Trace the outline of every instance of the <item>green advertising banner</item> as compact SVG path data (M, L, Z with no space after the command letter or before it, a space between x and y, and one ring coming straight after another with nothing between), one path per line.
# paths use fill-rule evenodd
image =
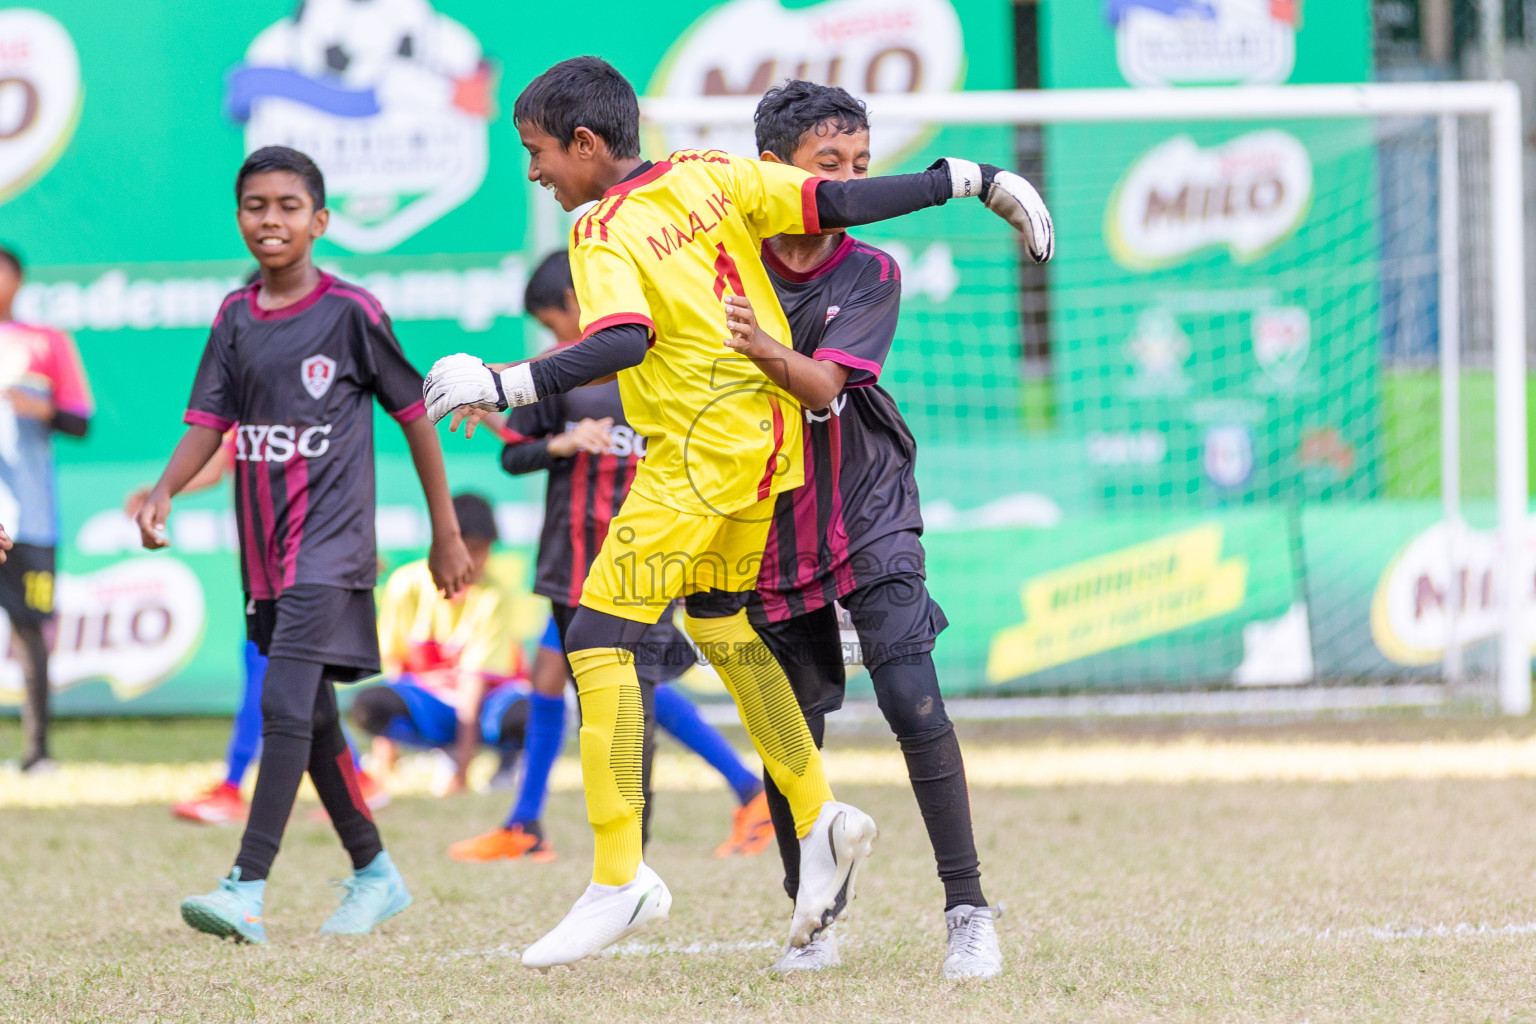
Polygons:
M1366 120L1304 122L1076 125L1051 126L1046 133L1047 181L1068 187L1052 193L1060 248L1074 256L1052 269L1052 371L1058 422L1069 431L1093 436L1109 457L1100 460L1099 483L1106 508L1130 511L1372 493L1377 483L1378 206L1373 125ZM1146 87L1363 81L1371 78L1371 17L1365 0L1302 4L1300 0L1055 0L1043 7L1043 79L1049 87Z
M1462 666L1468 677L1491 674L1496 662L1496 639L1502 626L1502 595L1507 584L1495 531L1496 510L1491 500L1468 501L1461 525L1447 527L1439 501L1387 501L1364 506L1337 505L1308 508L1303 515L1307 571L1313 610L1313 645L1318 662L1344 678L1379 675L1385 662L1397 676L1438 675L1452 637L1462 649Z
M171 552L148 556L120 508L127 490L153 480L176 440L194 368L221 298L254 269L234 229L233 175L245 153L261 144L284 143L310 152L325 171L333 220L316 252L325 267L372 290L391 315L406 351L420 368L444 353L467 350L507 360L535 353L547 340L520 304L530 266L564 241L570 218L525 179L526 161L509 118L513 99L528 80L558 59L596 50L649 94L675 96L754 94L791 75L844 85L871 103L877 170L916 170L949 151L1009 162L1008 131L879 124L882 95L1010 86L1009 3L891 0L681 2L647 8L601 0L570 10L478 0L261 0L212 8L195 0L40 0L0 10L0 240L19 249L29 266L15 316L74 334L99 407L85 441L58 440L61 535L58 634L52 678L62 713L219 711L234 706L243 625L228 492L220 489L179 500L170 522ZM862 234L896 254L907 287L902 331L883 380L906 406L918 437L955 453L925 466L924 489L940 497L935 521L963 529L976 506L1007 497L1017 486L965 489L989 456L964 445L976 426L1017 420L1015 253L1006 229L976 203ZM510 551L526 566L538 531L543 481L510 479L498 469L494 439L444 435L452 484L493 498ZM380 548L391 566L422 552L427 538L423 504L397 427L378 417ZM753 154L750 137L652 126L643 141L647 157L702 144ZM20 701L19 668L0 660L0 706Z
M1242 670L1245 654L1243 627L1251 622L1281 618L1296 598L1284 513L1254 508L1211 515L1154 515L1087 520L1044 530L997 530L978 535L942 535L929 540L933 591L953 622L945 643L968 652L967 669L993 685L1010 689L1117 688L1164 684L1172 677L1189 687L1229 682Z
M1494 587L1457 590L1429 504L1382 505L1391 459L1380 420L1378 156L1371 124L1341 122L1053 126L1044 133L1045 185L1059 231L1058 260L1049 268L1050 429L1025 424L1021 383L1021 278L1014 238L979 204L955 204L859 235L892 251L903 269L903 318L881 383L898 399L918 441L931 586L952 623L935 652L947 693L1274 683L1431 670L1450 632L1480 644ZM63 713L213 713L233 706L243 632L229 495L222 487L177 502L170 553L146 555L120 506L128 490L152 480L181 431L180 414L213 312L254 267L234 231L232 177L245 151L280 142L311 152L326 172L334 220L318 251L324 265L377 294L418 366L454 350L516 359L547 343L520 303L529 268L563 241L571 219L530 183L508 111L523 84L554 61L595 47L651 96L753 95L790 75L841 84L869 100L876 171L912 171L948 153L1012 164L1018 139L1012 129L882 123L882 96L1013 86L1013 5L1002 0L726 0L647 8L597 0L581 9L582 25L623 26L594 39L564 12L474 0L259 0L218 10L187 0L51 0L0 10L0 239L21 249L30 271L16 314L75 334L99 407L86 441L59 440L62 547L54 684ZM1367 80L1372 72L1365 0L1040 0L1041 77L1046 87L1150 87ZM451 482L493 499L508 550L499 571L525 577L540 524L542 481L502 474L495 439L445 437ZM425 512L398 429L379 416L379 539L389 566L423 553ZM647 124L645 156L701 145L752 153L746 133ZM20 671L0 660L0 707L20 701ZM1477 579L1485 534L1457 540ZM542 625L537 600L517 612L525 635Z
M1067 510L1063 525L1000 541L987 551L1004 568L974 617L989 624L985 680L1012 689L1168 687L1289 683L1398 670L1364 631L1332 632L1346 606L1368 619L1373 587L1407 533L1381 533L1383 550L1354 551L1347 580L1313 557L1345 542L1337 521L1312 515L1312 505L1379 498L1383 457L1378 388L1381 247L1375 126L1363 120L1286 122L1053 124L1042 130L1044 183L1058 233L1058 259L1049 267L1048 328L1051 416L1055 444L1081 443L1083 466L1057 494ZM1363 0L1324 4L1294 0L1042 0L1039 6L1040 76L1044 88L1157 88L1365 81L1372 77L1370 9ZM929 549L965 559L941 537Z

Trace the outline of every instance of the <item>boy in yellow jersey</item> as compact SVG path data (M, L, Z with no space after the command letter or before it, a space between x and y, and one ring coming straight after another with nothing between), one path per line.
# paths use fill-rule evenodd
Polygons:
M640 160L638 103L630 83L598 57L563 61L530 83L515 103L514 118L530 159L529 178L552 190L565 210L596 202L573 229L570 251L584 340L529 362L489 365L462 353L439 360L423 387L430 417L456 425L474 410L522 406L616 374L627 417L649 448L587 579L566 641L582 704L581 756L595 850L593 882L558 927L524 951L523 964L541 969L591 956L649 921L665 917L672 898L666 886L640 859L642 713L635 658L667 657L639 639L676 596L685 597L687 629L725 681L765 767L790 804L804 860L788 942L801 948L844 913L877 830L868 815L831 797L819 756L783 671L746 620L745 597L755 586L776 495L801 484L801 408L754 363L727 350L724 296L745 296L775 339L790 335L759 255L763 239L778 233L803 234L886 219L964 196L977 196L1022 232L1032 257L1047 260L1054 242L1049 217L1035 190L1015 174L966 161L944 160L922 174L832 183L789 165L763 163L718 152L680 152L658 165Z
M432 582L425 559L405 564L389 575L379 607L379 631L384 684L358 692L349 713L355 725L372 736L373 767L385 778L394 767L398 744L439 749L451 755L455 770L443 788L445 795L466 790L468 766L483 743L512 756L521 748L527 720L528 675L520 643L514 632L506 585L486 572L498 533L491 505L480 495L462 492L452 500L472 567L467 587L452 598L444 598Z

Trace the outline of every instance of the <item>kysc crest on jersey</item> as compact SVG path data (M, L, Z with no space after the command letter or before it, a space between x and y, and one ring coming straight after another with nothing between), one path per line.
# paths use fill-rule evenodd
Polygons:
M301 376L303 385L313 398L320 399L328 392L334 379L337 365L334 359L318 354L305 359L301 365Z

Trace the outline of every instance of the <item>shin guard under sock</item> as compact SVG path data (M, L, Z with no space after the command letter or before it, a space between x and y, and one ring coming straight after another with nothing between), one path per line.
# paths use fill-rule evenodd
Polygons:
M779 790L768 773L764 771L763 786L784 871L783 885L791 901L796 900L798 893L800 858L799 840L794 833L795 822L788 801ZM806 717L808 728L818 748L822 747L825 724L824 715L817 714Z
M899 738L911 785L929 836L940 878L945 888L946 910L965 904L981 907L987 905L980 881L979 861L974 841L968 794L960 746L951 724L941 731L927 736Z
M924 652L913 658L886 661L871 667L871 677L879 705L898 741L905 760L910 783L929 836L939 877L945 887L946 910L960 905L987 906L982 889L962 753L954 728L947 716L931 654Z
M344 847L348 852L355 870L359 870L371 863L383 849L381 837L361 792L351 752L338 718L332 717L329 726L313 738L308 770L316 790ZM321 687L328 690L332 685L326 680Z
M590 648L569 652L568 657L576 676L582 714L580 737L581 759L589 819L594 831L594 864L592 881L599 884L622 885L634 880L641 860L642 846L641 816L643 812L642 769L645 724L642 696L632 653L618 648Z
M272 657L267 663L261 703L263 718L262 751L248 819L235 865L242 869L242 880L266 879L279 848L302 778L309 764L314 728L314 709L323 673L322 664L286 657Z
M745 727L765 767L794 812L796 837L804 837L814 824L824 803L834 799L823 770L820 753L809 731L787 675L748 621L744 610L725 617L698 618L685 615L687 629L721 677L735 701Z

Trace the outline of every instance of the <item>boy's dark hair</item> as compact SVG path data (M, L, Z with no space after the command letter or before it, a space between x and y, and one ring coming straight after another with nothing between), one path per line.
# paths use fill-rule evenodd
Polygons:
M640 152L638 99L631 84L608 62L596 56L583 56L560 61L530 82L515 101L513 116L515 125L542 131L558 140L562 147L569 147L577 127L586 127L605 141L612 156L618 159L638 158Z
M790 80L769 89L760 101L754 115L758 152L770 152L787 163L792 161L793 153L807 134L829 121L834 124L836 132L850 135L870 128L865 103L839 87L822 85L802 80Z
M308 155L288 147L280 146L268 146L255 151L246 158L237 175L235 186L236 200L240 201L245 180L252 175L276 171L287 171L299 176L303 181L317 211L325 208L326 200L324 179L320 169Z
M459 525L461 536L466 540L478 539L494 543L499 537L493 510L488 501L480 495L466 492L453 497L452 502Z
M562 249L551 253L543 259L528 280L524 295L524 311L532 315L543 309L564 309L566 292L574 288L568 251Z
M19 278L24 277L24 266L20 257L15 251L8 247L0 245L0 266L7 266Z

